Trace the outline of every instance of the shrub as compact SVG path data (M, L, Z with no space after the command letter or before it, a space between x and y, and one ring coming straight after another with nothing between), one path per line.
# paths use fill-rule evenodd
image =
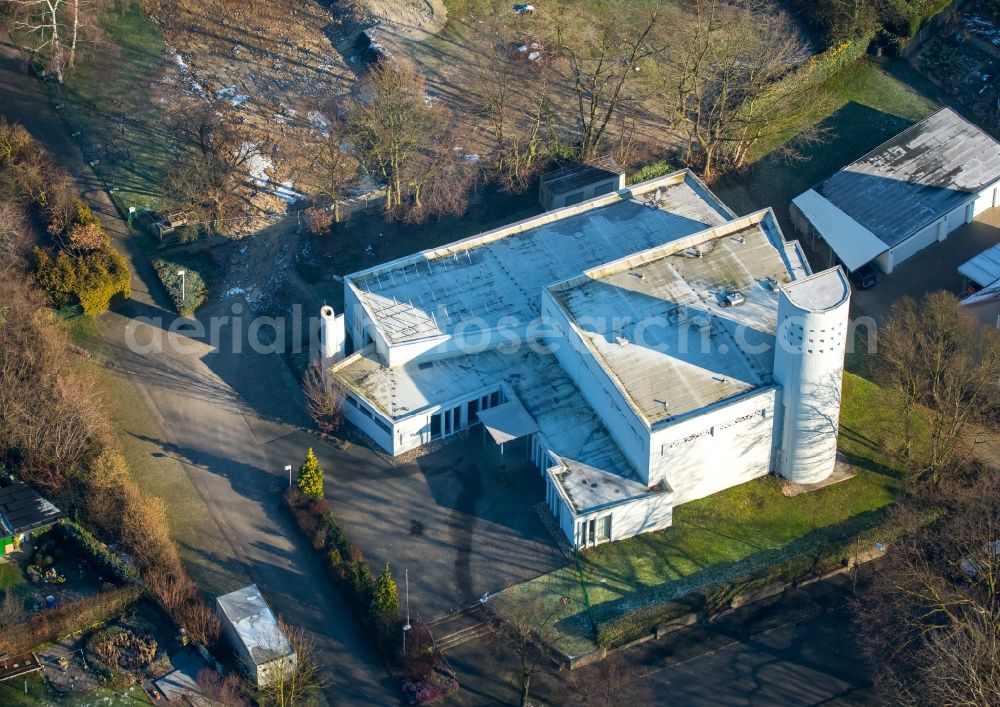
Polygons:
M91 222L84 224L75 224L70 227L68 232L68 236L70 247L80 250L97 250L103 248L109 244L109 239L108 235L98 223Z
M49 531L59 543L69 546L75 553L86 557L91 565L99 570L102 575L107 575L114 578L121 583L135 583L138 578L137 572L86 529L74 522L64 518L52 527Z
M671 173L675 169L672 164L665 160L659 160L640 167L628 175L628 184L632 185L647 181Z
M207 297L208 291L204 278L199 270L184 262L155 259L152 264L158 276L168 293L178 313L184 316L189 316L203 304ZM185 271L185 276L178 275L179 271Z
M331 209L324 207L311 207L305 211L307 229L311 235L324 235L329 234L332 229L335 222L335 215Z
M597 643L604 647L617 647L650 633L659 625L690 612L716 613L729 607L733 597L778 582L788 584L821 575L846 565L859 546L869 547L877 540L884 543L893 541L902 530L889 521L884 520L859 533L839 533L829 536L825 542L808 548L782 548L762 558L749 558L732 566L722 565L700 577L697 585L685 589L683 579L652 590L644 597L629 597L625 600L632 604L645 597L646 603L596 623ZM930 522L937 515L929 513L922 522Z
M59 250L54 259L38 246L34 251L36 265L35 274L37 282L47 293L55 306L64 306L77 300L86 315L94 315L107 310L114 295L121 293L127 298L130 294L130 273L127 262L122 254L110 246L105 246L73 257L64 250Z

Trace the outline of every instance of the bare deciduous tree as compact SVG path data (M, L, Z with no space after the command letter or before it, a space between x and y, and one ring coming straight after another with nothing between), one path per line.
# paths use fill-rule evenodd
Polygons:
M330 130L331 136L325 139L313 157L308 174L310 192L314 195L330 201L334 222L341 223L341 202L345 199L347 191L357 183L359 164L357 158L346 149L342 141L343 129L335 127Z
M879 564L873 587L856 603L863 646L877 668L875 685L892 704L992 705L1000 702L1000 552L997 544L1000 539L1000 477L990 470L971 483L957 483L922 490L899 509L896 519L911 534L890 546L886 559ZM923 526L926 506L942 507L947 516L932 524Z
M0 201L0 272L13 268L21 261L22 251L27 238L27 219L24 210L20 205L7 201Z
M250 164L259 152L244 129L233 121L222 104L195 101L180 112L175 124L176 132L184 138L188 149L179 153L174 164L164 176L163 190L174 207L207 216L214 221L217 229L237 213L244 199Z
M599 152L608 127L613 125L624 104L630 97L626 89L634 83L652 66L653 58L662 52L665 41L657 35L663 25L663 17L657 5L638 4L624 0L607 0L590 6L587 12L581 12L578 3L563 2L548 14L554 21L555 34L550 44L565 65L565 80L572 88L573 113L577 124L575 132L580 159L588 160Z
M312 365L307 369L303 379L303 389L305 393L310 414L323 432L329 433L336 431L341 425L343 421L342 403L340 394L323 374L320 366Z
M493 143L492 150L493 171L504 190L515 194L524 191L546 152L546 135L552 123L551 88L547 82L548 72L536 70L534 66L512 60L510 49L514 42L505 29L499 26L494 31L485 33L477 67L476 99Z
M423 78L408 65L394 66L391 62L382 61L372 68L366 82L366 94L350 108L347 124L350 138L363 169L386 185L386 210L391 211L403 203L408 174L415 173L413 163L432 131L432 116L424 101L425 91Z
M61 31L65 25L62 15L64 0L7 0L18 11L14 29L25 33L34 39L31 48L33 52L42 54L46 58L48 70L61 83L66 60Z
M519 706L526 707L529 703L530 689L533 676L546 665L550 659L546 646L558 641L554 627L560 609L545 608L540 602L514 598L506 604L502 616L497 615L490 624L496 648L500 654L507 653L513 655L517 663L520 695Z
M313 641L305 631L297 626L292 625L279 618L279 628L295 651L296 656L294 666L287 670L276 670L271 673L272 680L260 689L260 696L264 705L278 707L306 707L317 704L319 692L324 687L324 682L317 666ZM283 644L277 634L274 639L276 646Z
M799 144L818 135L809 131L819 96L807 82L794 80L795 67L807 54L807 49L787 16L756 0L739 0L734 3L717 0L693 0L689 11L678 16L685 29L664 53L666 60L663 74L665 102L662 114L669 116L668 123L682 134L687 142L689 158L699 162L705 177L711 177L720 165L735 168L744 165L752 147L765 138L781 144L796 135Z
M571 694L568 704L574 707L626 707L627 705L648 704L652 702L648 683L642 683L640 672L636 666L630 663L617 652L597 664L573 671L569 679Z
M880 383L893 393L899 415L904 425L904 437L901 449L895 450L907 463L917 477L939 482L948 474L962 468L969 459L970 451L967 438L971 425L985 417L1000 394L1000 332L980 326L976 318L950 293L940 291L925 295L919 304L911 298L904 298L893 305L888 320L878 333L878 352L875 364L876 375ZM921 416L931 423L927 449L913 449L914 427Z

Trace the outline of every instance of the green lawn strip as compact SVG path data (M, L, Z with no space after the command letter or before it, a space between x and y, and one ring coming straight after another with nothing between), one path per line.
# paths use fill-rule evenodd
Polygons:
M513 586L490 597L488 607L502 617L527 612L536 617L539 631L553 648L562 654L570 657L584 655L593 651L595 647L595 639L592 622L588 613L587 600L577 566L571 565L554 572L543 575L533 580Z
M169 453L164 453L165 433L159 421L152 415L132 384L126 377L101 365L95 365L92 370L102 390L124 454L130 465L132 476L144 492L163 500L172 537L190 574L202 589L212 594L224 594L250 582L243 572L243 565L233 554L233 549L222 533L209 506L199 493L184 470L181 462ZM75 343L90 348L102 346L97 334Z
M134 687L120 691L116 691L102 687L95 690L64 695L57 692L42 678L40 673L34 673L26 677L0 683L0 703L6 707L37 707L56 704L71 707L92 707L99 704L103 707L132 706L149 703L141 687Z
M889 532L880 526L889 507L903 492L902 472L885 450L898 446L903 426L886 405L885 392L865 379L846 372L844 379L840 449L857 468L857 477L814 492L788 498L781 492L782 480L766 476L675 508L672 528L600 546L582 553L582 574L571 566L508 589L490 602L502 613L529 608L543 616L558 611L556 648L568 655L580 655L596 648L595 625L599 634L606 623L635 612L649 622L615 632L626 640L639 636L672 615L705 608L704 596L720 586L730 595L772 580L788 581L823 567L859 536ZM696 591L703 595L698 607L677 602ZM926 436L926 425L918 425L917 437Z
M189 316L204 303L208 293L207 282L212 265L204 254L174 254L166 257L153 259L152 264L159 278L165 287L179 314ZM179 275L183 271L185 275Z
M117 195L126 206L155 208L158 203L158 182L169 161L173 139L163 124L164 116L149 88L158 78L165 64L165 44L158 28L134 2L124 14L109 8L100 12L99 21L108 42L100 49L86 47L76 67L69 71L63 88L68 104L68 118L83 133L80 139L88 155L93 151L102 156L96 168L105 179L120 190ZM126 128L122 130L118 118L124 118Z
M783 155L773 151L759 158L744 174L726 177L711 185L716 194L738 213L746 213L771 206L787 230L788 206L793 198L915 122L931 114L941 107L927 96L936 94L932 87L910 71L893 63L882 64L863 60L824 83L823 90L832 101L833 113L815 115L816 122L825 132L825 141L799 148L803 160L790 161ZM764 149L773 150L779 145L769 145Z

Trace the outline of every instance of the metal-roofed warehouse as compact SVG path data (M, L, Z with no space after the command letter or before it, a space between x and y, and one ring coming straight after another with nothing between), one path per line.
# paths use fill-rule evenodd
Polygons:
M947 238L950 233L989 208L1000 205L1000 143L950 109L945 108L905 130L793 200L789 211L797 230L814 240L821 237L850 272L873 261L886 273L922 249Z

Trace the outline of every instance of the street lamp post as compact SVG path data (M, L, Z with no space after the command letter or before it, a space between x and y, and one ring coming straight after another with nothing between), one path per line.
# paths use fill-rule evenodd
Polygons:
M178 270L177 274L181 276L182 280L182 303L184 303L186 299L186 270Z
M407 633L411 628L409 603L408 580L408 569L404 570L405 584L406 622L402 628L402 636L403 660L406 661L406 639Z
M283 468L288 472L289 480L289 489L292 485L292 465L287 465Z

